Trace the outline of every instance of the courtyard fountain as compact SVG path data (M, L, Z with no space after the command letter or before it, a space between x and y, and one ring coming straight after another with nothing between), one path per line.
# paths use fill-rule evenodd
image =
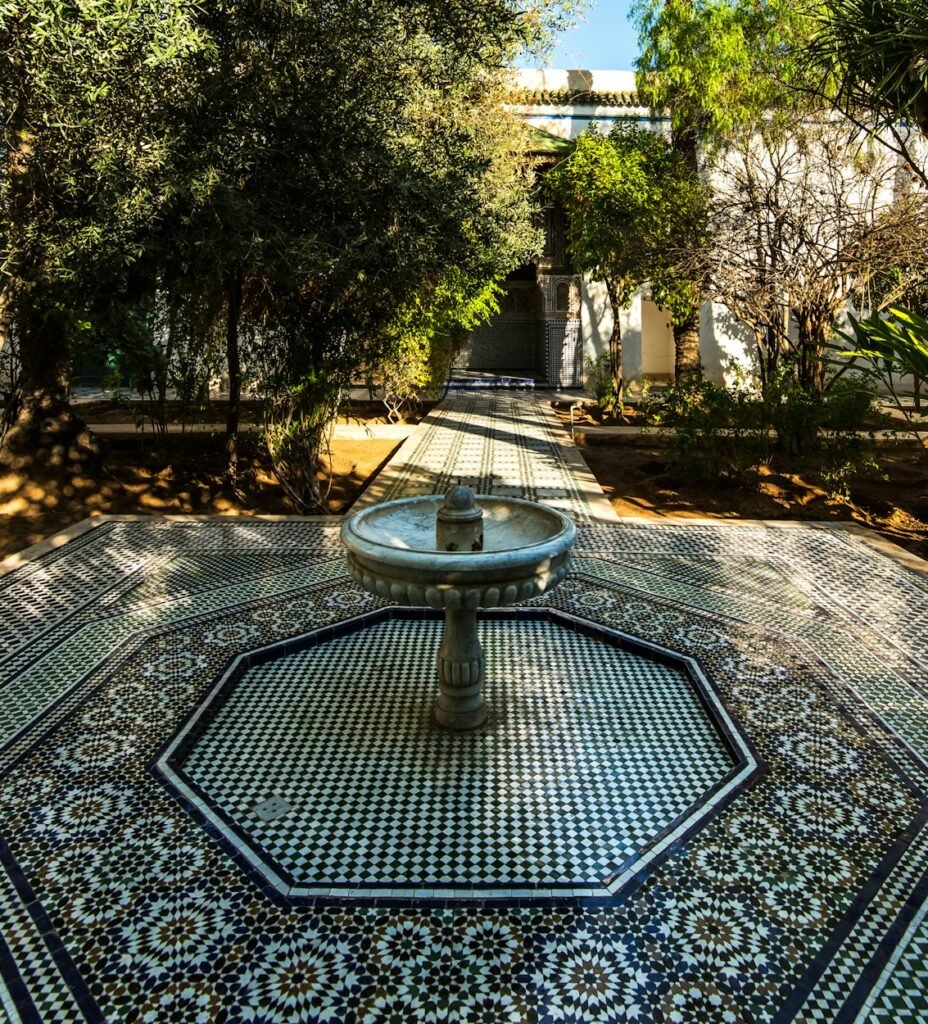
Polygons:
M485 662L477 631L477 609L510 606L547 592L565 577L576 532L573 522L557 510L525 499L479 495L459 483L445 494L401 499L363 509L346 520L341 531L352 576L367 591L400 604L444 610L445 627L438 655L438 694L434 712L437 723L452 730L467 730L482 726L488 714L484 698Z

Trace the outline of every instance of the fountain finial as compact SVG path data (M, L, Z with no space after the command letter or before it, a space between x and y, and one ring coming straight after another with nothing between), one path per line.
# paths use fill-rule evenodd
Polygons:
M436 532L437 549L444 551L481 551L483 547L483 511L477 506L473 490L459 482L447 491L443 502L437 511Z

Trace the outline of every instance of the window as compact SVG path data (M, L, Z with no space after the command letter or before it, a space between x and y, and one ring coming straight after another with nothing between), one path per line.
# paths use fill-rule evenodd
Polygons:
M556 285L555 300L555 307L557 311L567 312L570 308L570 284L566 281L561 281Z

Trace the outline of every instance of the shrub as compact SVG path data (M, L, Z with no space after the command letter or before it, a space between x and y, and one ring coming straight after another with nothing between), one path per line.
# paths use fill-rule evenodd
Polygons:
M586 359L586 377L587 387L601 410L608 416L614 415L618 402L618 396L608 354L602 354L598 357Z
M839 332L842 343L829 345L832 365L851 365L881 388L916 434L924 425L924 404L928 396L928 320L915 312L899 306L889 306L884 315L878 312L861 321L850 315L851 332ZM922 453L928 452L928 447L922 445Z
M741 487L753 479L761 465L768 465L775 453L789 457L817 451L821 454L823 480L831 496L848 499L851 478L860 471L878 469L871 439L860 434L878 419L879 398L871 382L860 376L837 379L823 397L805 390L788 373L769 383L762 398L748 378L741 376L732 386L718 386L706 381L680 382L669 388L659 406L651 401L648 408L655 423L673 429L672 450L677 468L690 479Z
M388 418L394 422L400 418L404 409L414 409L424 402L439 398L450 371L454 359L466 338L466 334L409 334L401 338L390 355L381 364L382 399L388 411Z
M826 431L862 431L881 420L880 397L873 382L859 375L836 378L824 396L824 405L821 425Z
M879 472L880 467L876 454L873 434L863 437L862 432L880 419L880 401L873 382L858 374L843 378L837 378L824 396L819 434L822 446L822 478L831 497L850 502L852 477L864 471Z
M317 477L322 453L328 451L335 419L343 397L340 388L319 375L307 374L299 384L274 392L265 403L263 439L269 453L279 483L298 511L313 514L325 511L325 504L331 485L331 474L325 491L321 487Z
M759 465L768 461L770 456L770 443L761 405L752 389L746 385L726 387L701 380L677 382L667 390L659 413L654 414L660 424L673 429L673 454L679 469L688 476L701 481L716 481L723 484L739 486L755 473Z

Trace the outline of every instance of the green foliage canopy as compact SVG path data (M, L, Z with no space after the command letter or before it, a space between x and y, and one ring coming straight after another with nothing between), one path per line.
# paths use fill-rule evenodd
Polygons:
M220 291L243 317L251 319L255 338L291 338L284 356L294 384L304 375L340 377L382 341L391 316L418 292L436 287L449 264L496 277L506 261L519 262L534 243L525 185L511 159L519 134L495 115L501 71L522 48L542 45L550 26L569 16L576 0L409 0L222 0L209 4L147 0L0 0L0 104L7 162L0 179L0 329L15 323L23 360L23 385L34 397L53 392L63 405L73 337L116 299L129 305L158 288L190 295Z
M0 316L25 315L29 309L42 319L55 315L80 321L96 298L125 282L126 268L142 255L145 242L159 218L167 190L165 175L175 138L173 128L164 118L166 93L194 53L208 51L208 43L196 21L197 5L181 2L165 5L155 0L80 0L60 4L37 0L0 1L0 108L4 113L1 130L7 164L0 175Z
M795 44L807 35L806 9L792 0L638 0L633 9L639 28L640 55L636 62L638 95L656 112L668 111L675 134L690 135L709 148L723 144L731 134L750 129L757 122L803 102L800 93L791 88L804 80L806 68Z
M579 137L574 152L546 175L545 183L567 211L570 252L578 268L606 281L617 305L626 306L635 290L650 281L653 298L671 313L684 315L692 300L687 279L675 270L681 254L704 243L706 220L706 188L664 137L653 131L633 126L618 125L607 135L592 128Z

